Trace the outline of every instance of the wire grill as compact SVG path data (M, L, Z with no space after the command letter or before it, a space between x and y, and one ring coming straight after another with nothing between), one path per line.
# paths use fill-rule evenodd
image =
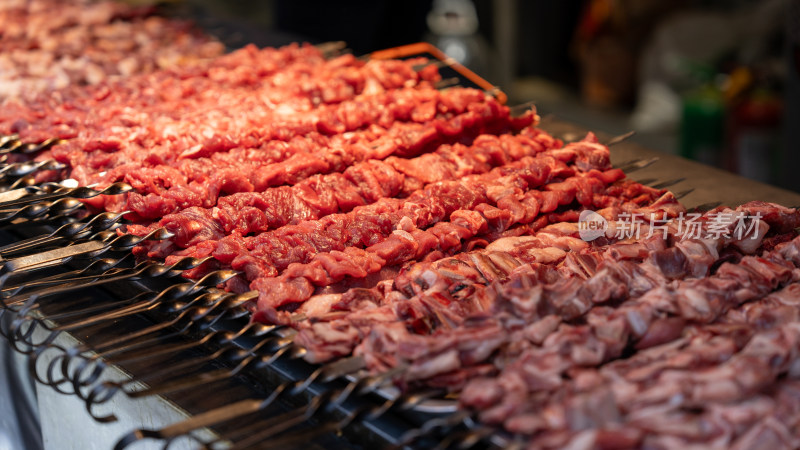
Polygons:
M205 259L185 258L170 265L152 261L135 261L129 250L145 239L162 240L172 236L162 228L140 238L118 232L123 224L123 214L104 213L90 216L81 201L99 195L123 194L133 189L121 182L105 188L72 187L67 183L33 184L36 172L61 168L55 161L7 163L0 167L0 227L11 236L26 235L0 248L0 332L19 351L30 356L30 374L39 382L82 400L88 413L101 423L116 419L106 406L118 394L133 398L160 395L189 406L192 417L161 429L139 429L119 438L118 449L142 440L160 440L167 449L173 443L186 438L205 448L286 448L301 446L314 439L326 439L343 429L368 446L459 448L500 446L514 448L523 444L491 427L476 424L468 411L459 410L457 400L438 390L398 392L392 381L406 370L403 366L385 373L369 374L361 357L350 357L323 365L311 365L302 360L305 350L293 342L293 329L249 322L248 304L255 294L232 294L216 287L237 274L227 270L215 271L194 282L179 278L182 271L204 264ZM16 136L0 137L0 158L36 153L57 142L21 143ZM458 80L494 91L428 47L377 54L372 57L393 57L430 52L464 78ZM130 379L112 382L104 377L110 364L123 367L132 374ZM655 159L637 159L620 165L627 174L651 165ZM645 183L665 189L684 180L662 181L652 179ZM66 333L81 341L66 347L58 338ZM627 138L628 134L608 142L613 145ZM341 45L330 45L333 53L342 51Z

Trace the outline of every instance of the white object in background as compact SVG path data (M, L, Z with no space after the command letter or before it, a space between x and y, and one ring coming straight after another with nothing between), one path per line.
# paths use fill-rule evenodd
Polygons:
M476 11L473 3L469 0L435 0L432 8L427 17L427 23L430 31L438 35L460 36L471 35L477 32L479 23Z
M456 61L485 77L491 68L488 62L488 46L478 32L479 24L477 13L474 5L471 0L435 0L432 8L427 17L427 23L431 34L426 39Z
M639 89L639 99L630 119L632 129L641 132L648 132L671 131L678 128L681 111L681 97L663 81L650 80L643 83Z

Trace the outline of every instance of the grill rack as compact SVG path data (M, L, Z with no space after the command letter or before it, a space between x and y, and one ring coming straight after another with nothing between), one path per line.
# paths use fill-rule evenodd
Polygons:
M187 419L158 430L140 429L121 437L116 447L121 449L142 439L160 439L166 448L179 439L188 438L205 448L249 448L269 443L268 449L304 445L310 438L348 429L370 442L397 447L416 446L443 448L493 447L522 448L522 441L497 429L476 423L468 411L458 410L457 401L436 390L401 393L392 387L392 377L403 375L403 368L375 375L365 374L363 361L355 356L320 366L301 361L304 350L293 343L291 328L248 323L249 312L245 306L254 294L231 294L213 287L236 274L230 271L216 271L194 282L175 282L181 271L200 265L205 261L188 257L170 266L148 260L135 264L128 251L144 239L165 239L171 236L162 228L142 238L117 233L123 214L88 215L80 201L98 195L113 195L130 191L132 187L120 182L101 190L55 183L33 184L37 172L61 168L55 161L7 163L0 167L0 227L11 230L41 224L46 232L0 248L0 333L12 342L15 349L30 356L29 371L37 381L82 400L88 413L101 423L116 419L102 408L116 395L139 397L204 391L220 383L235 382L247 386L247 393L229 401L216 395L217 404ZM454 70L462 83L479 87L504 99L501 92L429 46L419 44L370 56L377 58L418 56L423 53L440 59L440 66ZM0 164L13 155L32 155L58 142L55 138L38 144L20 142L17 136L0 137ZM147 373L119 383L102 378L111 364L137 368L134 373ZM656 158L632 160L619 165L627 174L655 163ZM685 180L642 180L643 184L666 189ZM57 338L64 332L83 339L82 343L67 348ZM93 342L93 337L107 332L113 327L117 337L107 342ZM165 356L180 351L180 363L165 368ZM610 146L630 137L630 133L607 141ZM339 44L332 46L330 57L344 50ZM569 142L579 136L560 136ZM211 427L217 434L201 433ZM44 355L52 356L43 367ZM520 105L520 113L531 105ZM675 194L680 198L692 190Z
M295 360L304 352L293 344L290 332L284 328L238 322L249 314L240 304L249 299L247 295L235 295L203 287L216 284L233 275L224 271L210 274L195 283L174 284L159 293L139 295L139 303L131 299L116 303L142 304L141 299L162 309L159 313L192 312L192 320L166 336L160 333L190 314L179 315L170 322L159 321L113 341L98 345L81 345L71 348L61 348L53 342L59 333L67 331L80 335L92 334L108 322L126 314L137 312L138 308L124 308L102 318L89 314L103 306L95 303L82 314L73 308L83 302L79 300L63 305L56 294L48 295L53 301L45 304L44 298L34 295L23 302L6 302L10 311L15 310L17 318L2 328L2 333L14 343L17 350L31 355L30 371L38 381L56 388L59 392L76 395L85 401L87 410L99 421L113 420L113 416L97 413L95 408L110 400L120 389L132 397L161 394L202 386L210 382L236 375L250 365L262 369L270 366L289 376L290 381L285 381L263 399L250 399L222 407L227 413L242 416L265 410L282 395L297 398L303 393L309 399L306 405L291 413L298 418L314 417L318 411L347 407L344 417L348 423L371 411L375 419L395 405L413 405L430 396L417 394L392 399L376 408L369 409L362 405L345 405L352 393L366 394L375 390L388 380L391 374L360 376L342 380L343 375L352 373L362 365L355 358L315 368L304 376L295 375L299 369L307 370L309 365ZM140 364L156 360L165 354L200 346L216 350L209 354L182 360L178 368L174 365L121 384L109 383L101 380L102 371L111 363L125 365L137 360ZM219 420L219 409L204 415L198 416L177 428L191 431L194 424L207 425L209 417ZM151 380L168 371L171 381L150 383L144 391L124 389L139 382ZM191 370L211 362L218 363L224 359L233 364L212 372ZM37 361L45 352L57 350L60 354L45 368L38 367ZM161 432L142 433L141 437L158 435L173 440L175 427ZM33 341L32 336L37 328L46 330L47 336L42 342ZM52 318L64 318L66 314L76 320L55 327ZM185 338L195 334L203 337L173 343L169 338ZM51 307L68 312L49 315L44 311ZM285 425L275 425L273 429L276 433L291 422L281 422ZM162 273L175 275L180 271L166 270ZM146 346L156 342L158 347Z
M16 350L31 355L29 369L34 379L63 393L74 395L83 400L87 411L99 422L114 421L114 416L99 410L120 391L131 397L168 394L202 387L244 375L272 381L273 389L258 396L230 402L160 430L135 430L120 439L117 449L143 439L161 439L167 448L174 440L189 436L201 446L246 448L276 439L269 445L297 445L316 435L350 427L367 426L375 434L385 434L386 425L379 422L391 413L419 418L408 427L388 426L399 430L381 442L399 447L434 444L441 448L495 445L505 447L523 444L493 428L475 423L469 413L458 410L456 400L442 398L442 391L399 393L391 389L391 377L403 374L401 369L371 376L361 371L364 362L355 356L317 367L299 360L305 351L292 342L292 329L246 322L249 312L244 306L254 294L232 294L213 288L234 275L233 271L215 271L196 281L178 283L173 280L184 270L200 265L205 261L187 257L170 266L150 261L134 263L128 250L144 239L165 239L171 235L161 228L142 238L116 233L123 214L104 213L79 220L69 219L82 212L80 207L65 212L51 206L99 195L128 192L131 187L120 183L101 190L58 186L24 187L22 193L5 192L11 200L0 203L0 211L8 210L15 219L3 222L11 227L27 222L49 222L58 217L67 222L46 234L0 248L0 255L7 258L0 262L0 301L5 309L0 313L16 315L0 327L0 333L12 341ZM110 363L126 367L133 363L152 366L147 375L124 382L106 382L102 376ZM90 296L65 301L63 295L108 284L115 288L122 282L139 291L134 295ZM91 343L89 337L122 320L135 317L140 320L123 335L102 343ZM203 349L165 370L162 362L166 353ZM59 333L87 336L87 342L67 349L56 343ZM653 164L655 159L639 159L619 165L629 173ZM223 427L225 436L205 440L196 432L207 427ZM16 213L40 204L48 213L27 217ZM643 182L663 189L684 180L648 180ZM226 423L247 418L255 420L249 426L225 427ZM43 368L38 362L47 352L58 354ZM281 412L272 407L279 402L300 406ZM34 339L37 329L47 335L41 342Z

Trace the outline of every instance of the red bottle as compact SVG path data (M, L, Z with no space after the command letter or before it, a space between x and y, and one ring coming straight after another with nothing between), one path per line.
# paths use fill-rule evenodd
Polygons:
M756 89L734 107L730 132L729 160L731 170L746 177L769 183L776 179L776 162L779 145L780 129L783 107L781 99L771 91L764 89Z

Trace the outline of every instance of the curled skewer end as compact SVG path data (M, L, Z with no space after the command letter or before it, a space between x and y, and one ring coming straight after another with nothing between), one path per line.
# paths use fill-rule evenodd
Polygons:
M628 132L611 138L604 144L608 147L610 147L623 142L631 137L635 135L635 131L632 130Z

